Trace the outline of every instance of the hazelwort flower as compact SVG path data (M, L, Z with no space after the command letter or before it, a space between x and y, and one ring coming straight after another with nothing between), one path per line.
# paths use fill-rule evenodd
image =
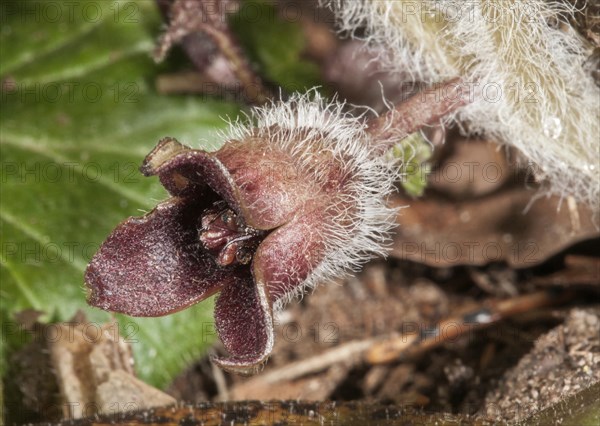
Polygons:
M320 281L337 277L355 268L373 256L384 253L383 245L395 221L396 212L385 205L386 197L392 192L397 168L387 157L371 155L372 143L362 120L342 113L342 106L296 96L289 102L254 110L256 128L233 123L229 140L218 151L211 153L186 147L172 138L164 138L146 158L140 170L147 176L156 175L172 196L143 217L130 218L119 225L102 245L87 268L85 280L90 291L89 303L100 308L136 316L161 316L178 311L219 292L215 310L216 328L231 358L214 360L224 368L244 373L254 372L266 359L273 348L273 312Z
M231 357L213 360L223 368L242 373L254 373L270 355L273 345L273 313L319 282L338 277L357 268L371 257L384 254L389 233L396 223L397 210L386 206L386 200L393 190L400 171L398 161L385 153L401 139L428 123L436 122L469 102L470 95L459 81L450 81L414 96L382 115L369 121L343 113L344 105L336 102L327 103L314 92L313 97L297 95L287 101L252 110L255 127L234 123L223 147L214 153L189 148L170 138L164 138L145 159L140 171L147 176L157 175L171 197L143 217L127 219L112 232L88 265L85 275L90 305L134 316L159 316L176 312L219 292L215 310L216 329Z

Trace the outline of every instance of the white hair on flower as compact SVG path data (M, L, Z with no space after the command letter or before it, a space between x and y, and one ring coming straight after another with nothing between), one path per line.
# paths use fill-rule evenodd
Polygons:
M349 186L336 196L350 198L352 203L332 203L339 206L353 205L352 211L339 211L334 215L336 219L326 226L322 239L327 242L323 259L302 284L276 302L274 308L276 312L296 296L302 296L308 289L313 288L320 282L334 279L354 271L371 258L385 255L391 231L396 225L397 209L388 207L386 203L388 196L395 190L394 183L399 177L399 161L389 156L374 156L372 152L374 141L365 131L364 115L354 116L344 112L345 104L334 101L328 103L314 90L307 94L292 96L287 102L275 102L263 107L254 108L249 117L255 125L244 125L238 121L231 123L228 138L242 140L249 137L257 137L268 140L275 147L288 152L295 158L301 158L300 166L310 171L317 181L326 182L325 175L328 171L326 162L315 161L324 149L344 168L342 174L350 175Z
M335 11L341 30L353 32L360 28L366 28L365 40L373 46L383 47L387 54L381 58L391 70L411 71L415 80L427 83L437 82L458 76L479 90L475 102L459 111L458 118L467 122L471 133L483 132L490 137L515 147L538 166L537 174L550 183L549 191L562 196L570 195L598 209L600 184L600 156L598 152L598 136L600 132L600 91L589 73L582 67L589 49L584 40L567 25L557 25L575 14L574 6L567 2L536 0L523 1L461 0L321 0Z

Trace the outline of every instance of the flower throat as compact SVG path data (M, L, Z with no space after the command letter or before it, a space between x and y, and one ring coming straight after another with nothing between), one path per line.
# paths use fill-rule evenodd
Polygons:
M200 220L199 239L205 249L213 255L217 263L221 266L227 266L240 264L245 265L250 263L259 244L267 232L258 230L246 225L241 217L239 216L222 201L217 201L210 208L205 211Z

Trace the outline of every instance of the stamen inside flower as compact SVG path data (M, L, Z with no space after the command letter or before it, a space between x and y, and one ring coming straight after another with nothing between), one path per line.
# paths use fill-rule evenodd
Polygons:
M200 220L199 239L205 249L214 255L217 263L222 266L226 266L238 264L248 264L252 259L254 252L267 232L258 230L246 225L241 217L239 216L222 201L218 201L210 208L205 211Z

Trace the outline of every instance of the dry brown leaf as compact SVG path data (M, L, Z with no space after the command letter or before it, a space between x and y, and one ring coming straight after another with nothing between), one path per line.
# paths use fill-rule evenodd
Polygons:
M113 414L173 404L177 401L174 398L136 378L130 346L121 336L116 322L99 324L87 321L84 315L80 312L69 322L49 324L35 324L36 339L19 352L22 358L37 358L40 370L35 377L29 377L30 386L20 389L33 401L39 401L38 390L47 388L50 381L52 386L58 385L60 396L59 400L53 401L53 408L57 408L61 413L42 406L44 412L40 413L46 419L76 419L98 414Z
M490 196L464 201L452 201L433 196L415 200L399 195L392 199L391 204L397 206L411 206L402 210L397 220L399 224L394 240L392 256L437 267L461 265L483 265L495 262L505 262L512 267L532 267L578 242L600 236L590 209L582 205L575 205L568 200L561 203L557 197L534 199L537 190L522 187L508 190Z

